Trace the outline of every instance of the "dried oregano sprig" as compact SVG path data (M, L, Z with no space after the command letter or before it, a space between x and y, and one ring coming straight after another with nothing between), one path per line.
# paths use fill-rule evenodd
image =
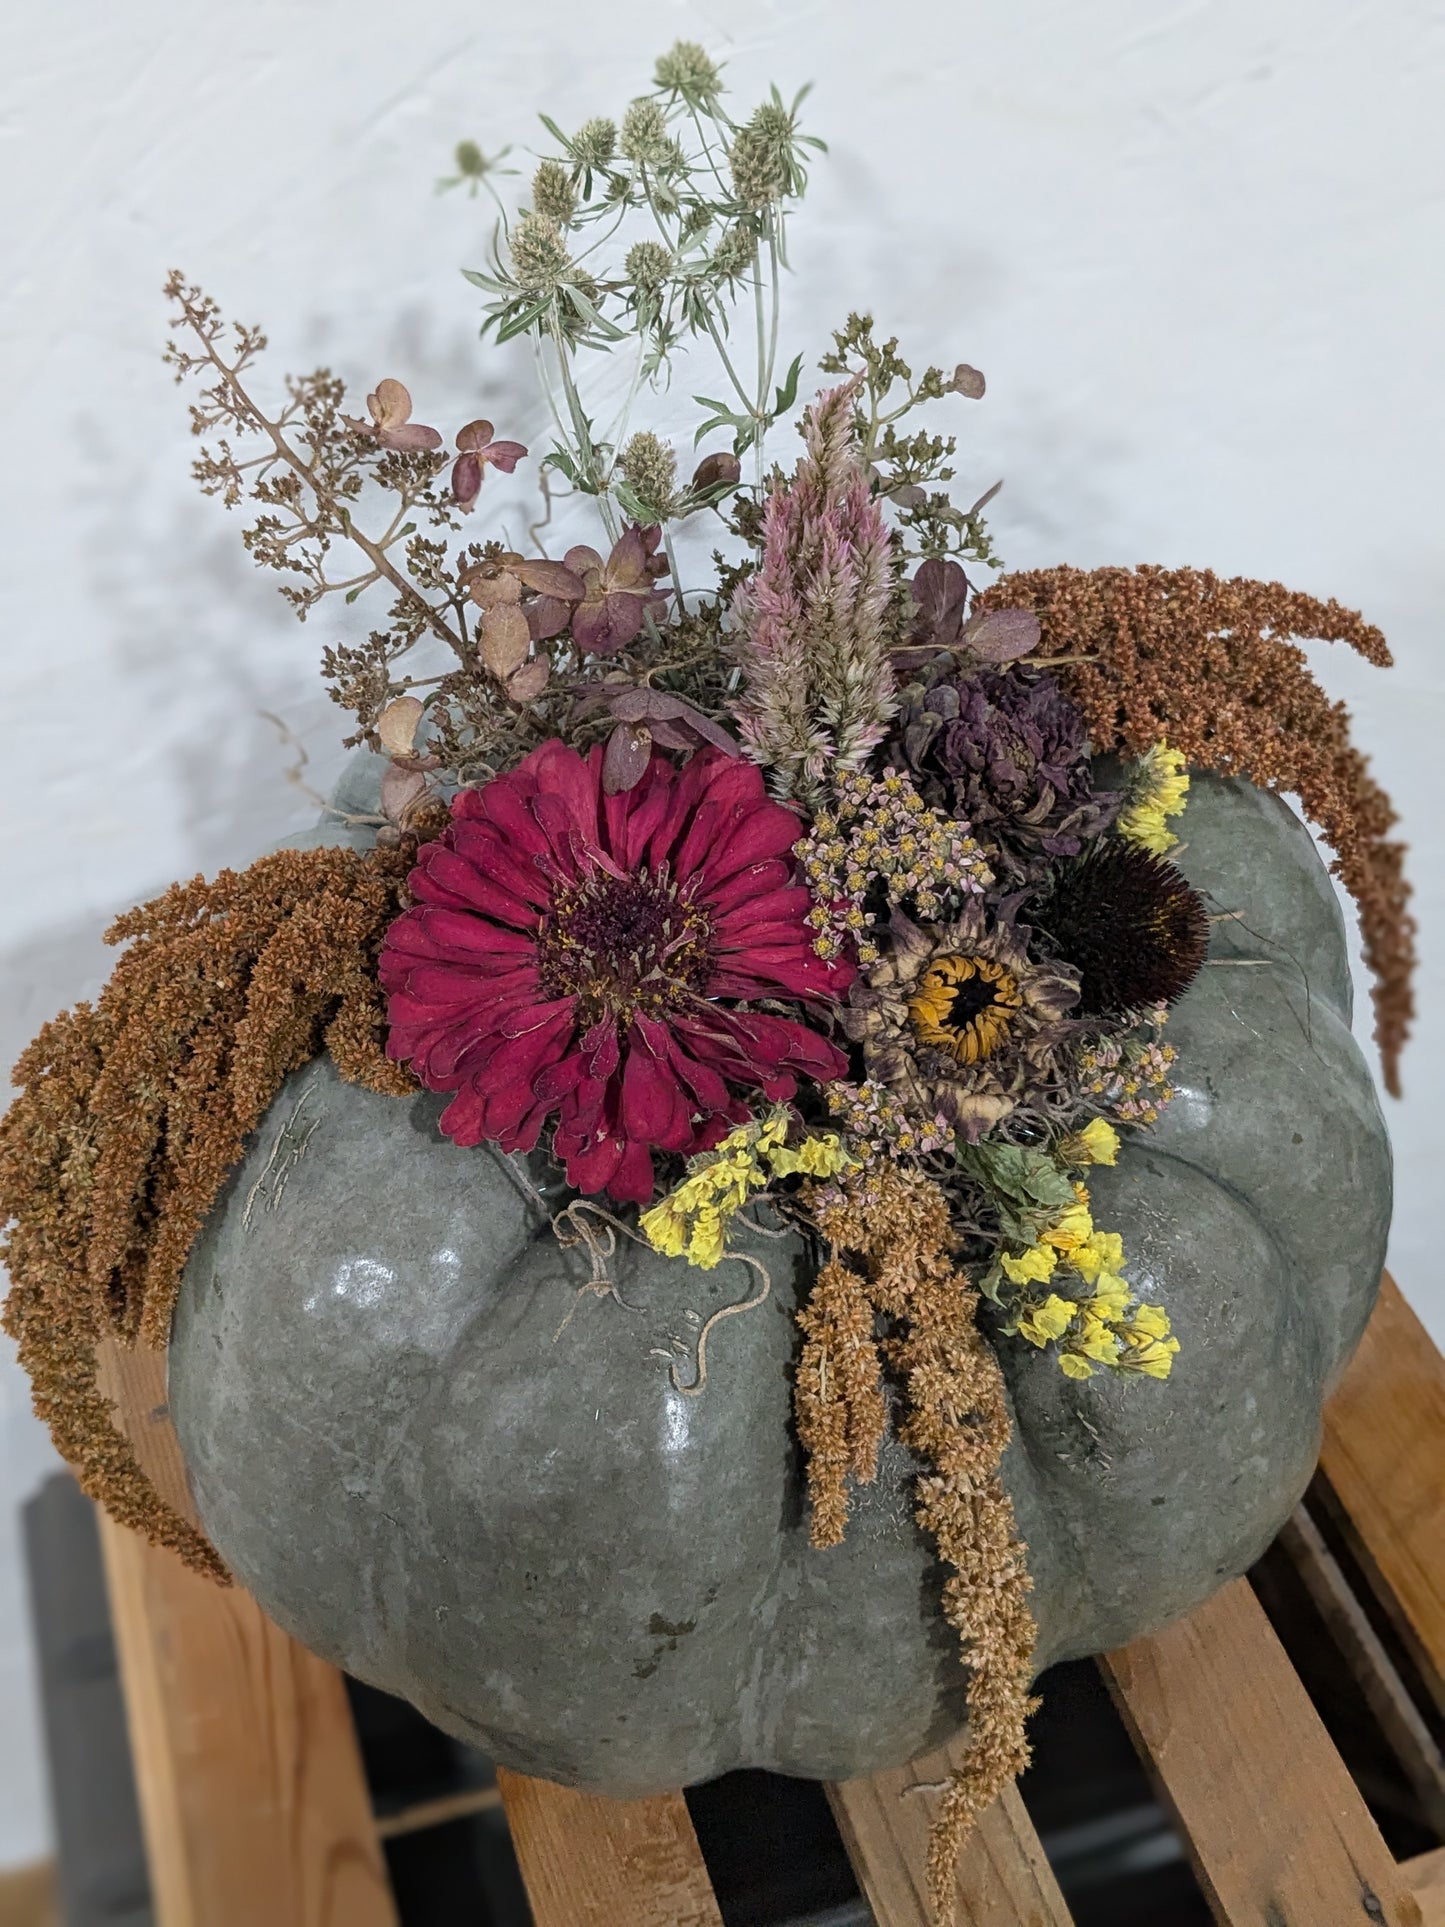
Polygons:
M976 400L986 392L984 375L967 363L959 363L951 374L929 366L915 382L910 366L900 357L896 336L878 344L871 315L850 314L843 329L834 332L834 350L819 360L823 373L852 376L857 384L856 423L859 459L873 475L876 492L891 505L903 554L927 559L960 556L990 568L1001 566L981 514L1003 484L995 483L965 511L958 508L942 484L954 479L955 436L942 437L920 430L904 435L898 425L919 406L952 393Z

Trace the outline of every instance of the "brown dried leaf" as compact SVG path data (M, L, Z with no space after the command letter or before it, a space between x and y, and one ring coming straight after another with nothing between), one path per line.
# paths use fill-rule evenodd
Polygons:
M404 756L411 752L424 710L423 702L413 696L403 695L392 700L385 706L377 720L377 733L384 749L393 756Z
M507 693L512 700L520 704L531 702L540 695L548 682L551 670L551 664L547 657L540 655L523 664L507 681Z
M466 570L460 578L460 584L475 603L485 610L497 605L514 605L520 600L522 585L517 575L509 571L493 572L480 567Z
M508 559L509 567L525 587L540 594L570 602L580 601L586 593L586 586L581 577L562 563L542 558L522 558Z
M966 363L959 363L956 368L950 385L954 390L967 398L974 399L982 398L986 390L985 378L981 371Z
M988 612L974 618L965 626L962 639L971 652L983 660L996 663L1010 662L1030 653L1038 647L1041 636L1040 620L1033 612L1021 609L1004 609Z
M382 811L391 824L405 826L409 812L415 809L428 793L426 779L421 773L403 768L394 763L384 772L380 786L380 800Z
M479 652L485 669L505 683L527 659L531 638L526 616L515 601L500 601L484 609L479 632Z

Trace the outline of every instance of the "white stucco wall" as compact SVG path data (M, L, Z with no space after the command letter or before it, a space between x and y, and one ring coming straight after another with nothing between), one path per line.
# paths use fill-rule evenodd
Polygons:
M816 350L849 307L870 307L924 359L968 359L988 372L988 401L959 411L964 483L1009 479L994 524L1009 564L1187 562L1282 580L1363 609L1389 633L1399 667L1387 676L1336 653L1319 664L1400 807L1411 843L1424 961L1406 1101L1390 1108L1400 1170L1394 1268L1440 1342L1445 1342L1445 1286L1433 1258L1445 1029L1440 746L1445 720L1440 513L1445 407L1438 370L1445 207L1443 0L888 0L628 0L398 8L367 0L50 1L12 16L0 84L0 186L7 271L0 286L5 379L0 641L6 753L0 868L0 1052L8 1063L45 1015L99 985L105 918L177 877L247 859L306 816L263 708L282 713L310 747L319 781L337 762L338 719L313 676L324 625L299 626L239 551L239 522L193 494L183 405L158 362L164 270L179 263L241 317L265 322L280 369L328 361L359 386L390 372L412 385L421 418L452 425L484 411L522 439L543 439L519 358L478 349L474 295L455 270L482 257L487 203L431 193L457 136L527 144L543 105L565 125L620 106L647 81L652 55L681 33L726 57L741 100L815 79L811 121L832 145L797 233L784 348ZM46 1838L14 1511L47 1459L9 1358L0 1376L0 1864L41 1852Z

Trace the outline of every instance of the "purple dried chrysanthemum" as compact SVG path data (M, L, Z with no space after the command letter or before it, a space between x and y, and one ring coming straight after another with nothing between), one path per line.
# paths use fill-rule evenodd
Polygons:
M822 792L827 771L859 769L882 739L898 705L888 652L901 622L889 532L855 453L852 416L855 382L825 393L808 412L805 430L806 451L791 482L774 490L765 506L762 566L734 597L731 611L740 633L738 656L745 682L734 710L740 734L754 760L768 768L774 794L814 802Z
M1084 843L1110 826L1122 803L1117 793L1095 789L1084 719L1049 673L1019 670L942 676L907 705L891 750L914 772L926 800L966 818L984 844L997 844L1003 868L1018 881L1038 876L1053 857L1078 854Z

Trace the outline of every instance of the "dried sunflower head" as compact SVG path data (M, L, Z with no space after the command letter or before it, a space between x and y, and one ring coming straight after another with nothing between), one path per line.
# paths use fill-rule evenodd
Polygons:
M989 918L981 904L971 903L949 923L920 926L895 910L880 960L855 984L843 1016L845 1031L862 1046L868 1078L893 1090L914 1118L947 1117L964 1138L974 1141L1056 1085L1062 1048L1077 1027L1068 1015L1078 998L1079 978L1067 965L1030 959L1027 930Z

